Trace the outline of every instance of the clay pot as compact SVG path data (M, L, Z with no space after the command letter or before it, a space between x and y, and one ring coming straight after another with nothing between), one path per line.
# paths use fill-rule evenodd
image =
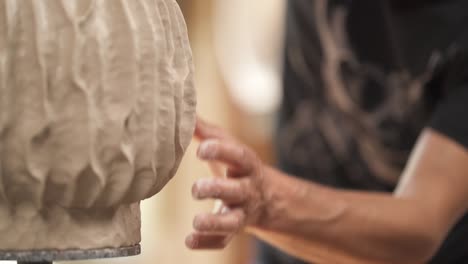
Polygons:
M0 7L0 249L85 249L134 245L140 241L140 222L139 201L155 194L173 177L193 133L195 112L192 59L184 20L175 0L30 0L26 1L2 0Z

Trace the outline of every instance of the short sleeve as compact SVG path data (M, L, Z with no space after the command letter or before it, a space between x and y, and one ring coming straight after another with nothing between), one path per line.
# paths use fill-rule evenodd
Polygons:
M468 83L464 86L459 87L456 89L450 89L450 90L439 103L434 112L430 122L429 127L454 140L468 149Z

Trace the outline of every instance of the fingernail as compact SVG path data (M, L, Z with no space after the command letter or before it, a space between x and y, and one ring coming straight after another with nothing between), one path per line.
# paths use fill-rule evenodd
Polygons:
M197 154L199 158L207 160L210 160L215 158L217 154L217 149L218 141L216 140L208 140L201 143L198 149L198 153Z
M202 219L201 221L198 217L196 218L195 219L193 223L193 228L196 230L198 230L202 229L203 226L202 221Z
M196 244L195 243L194 237L193 235L189 235L186 239L186 245L190 248L195 248Z
M207 191L205 190L208 188L210 180L208 179L200 179L195 182L194 187L192 191L194 198L201 198L203 193Z

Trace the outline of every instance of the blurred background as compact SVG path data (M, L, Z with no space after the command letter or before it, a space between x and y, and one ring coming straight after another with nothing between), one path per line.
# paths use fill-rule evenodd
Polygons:
M277 108L281 99L280 68L285 0L205 0L201 1L178 0L186 19L193 52L196 71L195 77L198 94L198 113L207 120L225 128L256 150L265 162L274 163L270 142ZM192 218L198 213L212 210L213 202L196 202L191 197L191 184L198 178L211 176L207 166L195 158L197 143L193 141L176 176L161 193L150 199L142 202L142 254L137 257L76 262L74 264L110 263L169 264L177 263L206 264L234 264L247 263L253 254L254 244L249 236L241 235L224 251L191 251L185 248L184 240L192 229Z

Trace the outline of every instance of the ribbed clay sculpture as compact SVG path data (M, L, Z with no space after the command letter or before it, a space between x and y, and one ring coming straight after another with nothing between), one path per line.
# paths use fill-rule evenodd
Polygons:
M175 173L185 150L191 140L195 119L195 96L192 60L184 19L175 0L0 0L0 250L63 249L85 249L130 246L140 242L140 216L139 201L159 192Z

